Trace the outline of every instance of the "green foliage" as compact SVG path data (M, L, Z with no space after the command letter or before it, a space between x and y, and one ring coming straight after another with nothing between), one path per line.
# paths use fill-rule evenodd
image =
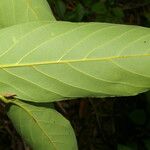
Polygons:
M96 2L98 3L94 3L91 8L92 8L92 11L98 14L106 14L107 13L107 9L104 3L100 2Z
M15 100L12 105L8 108L7 113L8 115L11 119L14 125L17 130L22 136L26 141L29 145L31 145L33 149L38 150L76 150L77 146L75 136L71 126L69 122L61 115L50 106L52 105L37 105L37 106L21 102L22 101Z
M49 6L46 1L47 0L25 0L1 0L0 3L0 23L3 27L8 26L9 26L21 23L32 21L39 21L55 20L51 12L51 10Z
M79 22L83 20L89 16L93 17L95 21L101 21L114 22L115 19L115 22L122 22L124 17L124 13L122 9L115 5L114 2L111 1L111 3L107 1L93 1L91 0L75 1L75 3L72 1L70 1L70 5L68 7L63 0L57 0L55 1L51 0L50 2L53 6L54 4L55 11L57 15L58 19Z
M0 77L1 86L0 93L4 95L6 93L15 93L19 99L37 102L49 102L87 96L98 97L123 96L137 95L139 93L147 91L150 89L149 50L149 45L150 29L132 26L95 23L77 23L79 24L73 23L61 22L45 23L35 22L33 23L28 23L14 26L5 29L1 31L1 35L2 39L0 43L3 47L0 51L0 71L1 79ZM143 63L139 63L141 60ZM9 43L7 42L9 38Z
M132 1L126 0L122 1L114 0L68 0L70 1L64 0L49 0L50 3L53 7L54 13L55 11L55 16L60 20L66 20L78 22L79 21L91 21L119 23L136 24L147 26L150 26L149 16L150 12L149 8L150 2L149 0L140 0ZM80 6L80 9L77 8ZM75 14L80 14L80 17L79 15Z
M150 72L149 68L150 62L150 29L141 27L102 23L81 23L59 22L55 20L45 0L33 0L29 1L17 0L11 1L7 0L3 0L0 4L1 11L0 16L0 23L3 28L0 31L0 98L4 103L8 103L9 107L7 111L8 115L14 124L17 130L31 147L36 150L63 150L77 150L77 146L74 134L70 125L66 120L51 107L44 104L46 102L50 102L69 99L74 99L78 97L101 97L124 96L135 95L150 90ZM54 1L57 5L56 9L61 18L67 17L70 20L81 21L88 12L81 3L78 3L72 14L67 14L64 2ZM98 14L104 14L108 13L108 17L112 13L119 21L125 15L119 7L113 7L107 12L108 6L107 1L94 3L88 1L89 5L93 4L92 11ZM26 103L22 101L33 101L34 103ZM13 100L14 94L19 100ZM98 6L101 8L99 13ZM114 2L109 4L113 6Z

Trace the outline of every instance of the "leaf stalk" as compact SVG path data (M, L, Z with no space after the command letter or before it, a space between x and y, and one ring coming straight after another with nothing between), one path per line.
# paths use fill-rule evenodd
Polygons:
M9 100L3 96L1 94L0 96L0 101L1 101L6 104L7 104L11 101Z

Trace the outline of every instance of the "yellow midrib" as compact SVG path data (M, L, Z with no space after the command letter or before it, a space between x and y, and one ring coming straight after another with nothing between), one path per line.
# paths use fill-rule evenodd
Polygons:
M142 54L132 55L116 56L107 57L95 58L78 59L69 60L53 61L46 61L36 62L30 63L14 64L6 64L6 65L4 64L0 65L0 68L13 68L22 67L26 67L42 65L57 64L63 64L74 63L81 62L96 61L110 61L118 59L126 59L133 58L146 57L150 57L150 56L149 52L148 54Z

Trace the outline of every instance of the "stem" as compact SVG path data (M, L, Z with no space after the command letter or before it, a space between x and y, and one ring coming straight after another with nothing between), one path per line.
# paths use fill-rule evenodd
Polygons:
M3 96L1 95L0 95L0 100L6 104L7 104L11 101L7 99Z

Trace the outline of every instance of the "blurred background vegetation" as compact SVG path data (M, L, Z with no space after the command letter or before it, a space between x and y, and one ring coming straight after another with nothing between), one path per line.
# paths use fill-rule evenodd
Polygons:
M87 22L91 21L102 22L116 23L133 24L145 26L149 27L150 25L150 0L48 0L50 4L57 19L58 20L71 21L76 22L80 22L82 21Z
M110 98L104 99L92 99L88 98L84 99L78 99L77 101L57 102L55 105L57 110L70 120L74 128L77 138L79 146L79 150L150 150L150 93L145 93L137 96L131 97ZM104 22L137 25L148 27L150 27L150 0L48 0L53 10L54 14L58 20L70 21L75 22ZM5 114L4 107L1 103L0 108L0 150L31 150L24 142L16 132L11 123Z

